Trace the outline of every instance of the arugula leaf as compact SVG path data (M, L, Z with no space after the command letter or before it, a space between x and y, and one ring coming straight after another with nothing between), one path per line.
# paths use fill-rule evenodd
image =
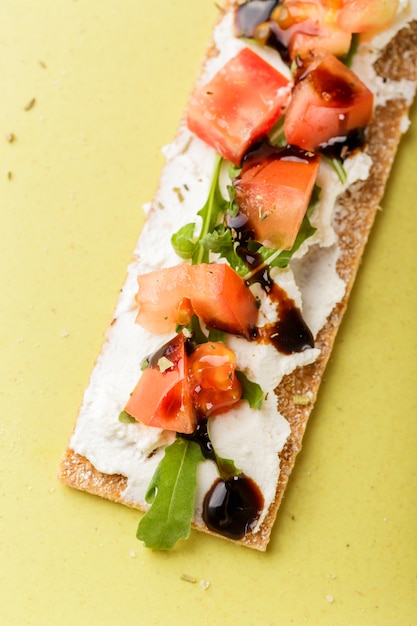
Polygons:
M246 400L251 408L261 409L263 403L264 397L264 393L260 385L254 382L247 378L245 374L241 370L236 370L236 376L241 384L243 392L242 395L242 400Z
M218 154L213 180L206 203L198 213L202 218L203 222L198 241L199 243L210 233L214 230L218 220L219 213L224 213L227 209L228 204L222 195L219 186L219 180L221 168L223 160ZM202 245L197 245L191 260L193 264L205 263L209 263L209 255Z
M146 547L157 550L167 550L172 548L180 538L188 538L194 513L194 503L197 480L196 475L198 465L204 458L199 445L195 442L178 438L171 445L166 448L165 453L156 470L147 491L145 498L151 506L139 523L137 531L137 538L145 543Z
M182 227L172 236L171 241L175 251L180 257L184 259L188 259L192 257L196 248L196 244L193 240L195 228L195 223L188 223Z
M284 115L279 118L277 122L272 129L269 134L269 138L272 145L279 147L286 147L287 143L284 131L284 125L285 117Z
M359 34L355 33L352 36L351 45L349 50L342 60L344 62L346 66L350 68L354 57L357 52L359 45Z
M232 235L230 229L221 224L214 228L212 232L206 234L201 241L201 245L207 250L211 251L215 253L222 253L223 249L234 245Z
M135 418L125 411L122 411L119 415L119 421L122 423L128 423L126 424L133 423L137 423L137 421Z
M219 254L220 257L225 259L228 263L240 276L244 276L247 272L247 266L242 258L237 253L239 243L233 239L231 230L222 224L215 227L213 232L207 235L204 239L202 243L204 247L213 252Z
M241 172L242 168L239 166L235 165L232 163L230 163L229 170L228 169L229 177L232 179L238 177Z
M183 326L177 326L177 332L181 332L186 328L188 332L189 337L194 345L197 345L209 342L224 342L225 337L226 333L220 330L212 328L207 328L207 335L202 331L199 318L194 314L191 319L191 323L185 327Z
M238 469L235 464L233 460L227 459L221 457L214 451L215 460L220 477L225 481L230 480L233 476L237 476L242 473L242 470Z
M196 226L196 223L189 223L182 227L175 233L171 236L171 242L177 254L184 259L191 259L192 264L209 263L209 253L211 249L211 244L206 241L210 240L221 215L223 215L228 211L234 212L236 209L234 198L231 196L229 201L224 198L220 189L219 181L223 160L221 156L217 155L214 174L208 197L204 205L197 214L202 218L202 228L196 240L194 235Z
M322 156L324 160L326 160L332 167L336 173L341 183L344 184L347 179L347 174L341 159L329 157L323 154Z
M219 330L214 328L208 328L208 341L213 342L225 342L225 338L227 333L224 331Z

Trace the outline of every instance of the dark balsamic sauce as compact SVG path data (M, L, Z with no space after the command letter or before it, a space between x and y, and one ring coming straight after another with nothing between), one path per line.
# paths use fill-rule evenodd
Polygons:
M207 422L207 418L204 417L200 418L197 426L194 432L190 434L180 433L181 438L188 440L193 441L199 444L202 453L205 458L212 461L216 462L216 455L211 441L209 436Z
M273 10L280 4L280 0L251 0L250 2L246 2L238 6L236 10L236 27L239 36L250 38L255 37L256 29L259 25L269 21Z
M267 138L263 138L258 142L245 154L242 165L242 173L251 168L258 166L267 165L270 161L275 160L288 161L308 164L309 163L316 163L319 159L318 154L303 149L295 145L277 146L270 144Z
M350 83L342 77L338 76L322 63L319 63L315 70L308 75L308 79L312 81L315 92L321 94L324 100L330 103L334 107L347 107L353 105L357 91L354 85Z
M264 503L263 495L255 482L245 474L241 473L231 476L218 478L213 484L204 499L203 508L203 519L209 529L224 536L234 539L240 539L249 531L258 518ZM198 443L204 457L218 464L218 460L208 433L207 418L202 417L199 422L193 434L179 434L182 438Z
M343 161L359 149L363 149L366 143L365 129L355 129L347 134L336 138L336 139L320 145L320 152L330 159L339 159Z
M257 39L258 29L260 26L263 31L262 43L267 46L273 48L279 52L284 62L290 64L290 59L287 46L283 36L283 33L271 17L275 8L281 4L281 0L251 0L238 6L236 10L235 20L236 32L237 36Z
M204 498L203 507L203 518L208 528L212 531L234 540L238 540L244 537L246 533L250 531L258 518L264 504L264 500L260 489L252 479L244 474L240 474L227 479L218 478Z
M279 309L279 318L277 322L266 325L257 329L256 340L260 343L270 343L280 352L287 355L300 352L314 347L314 338L310 330L305 322L299 309L295 304L293 300L287 296L286 292L273 282L272 290L269 294L270 299L278 303Z

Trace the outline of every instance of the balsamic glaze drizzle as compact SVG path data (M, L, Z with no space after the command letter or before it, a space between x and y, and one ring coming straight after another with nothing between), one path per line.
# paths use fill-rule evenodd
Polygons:
M214 532L233 539L241 539L253 526L258 518L264 506L264 498L257 484L249 477L242 473L238 473L232 476L220 476L213 484L205 496L203 503L203 518L208 528ZM203 418L199 422L197 427L193 434L179 434L182 438L198 443L204 457L218 464L218 460L208 433L207 418Z
M264 499L259 488L253 480L244 474L240 474L225 480L221 478L216 480L205 497L203 505L203 517L206 524L209 529L231 539L236 540L243 538L251 529L258 518L264 504Z

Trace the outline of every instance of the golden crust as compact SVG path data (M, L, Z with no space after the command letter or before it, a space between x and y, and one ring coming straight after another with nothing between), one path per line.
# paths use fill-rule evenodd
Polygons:
M290 423L291 433L280 456L281 470L275 499L261 528L257 533L250 533L242 540L235 543L265 551L268 543L273 525L297 456L301 449L303 437L319 388L349 297L362 258L363 252L383 195L390 171L402 134L402 123L404 116L408 114L409 104L401 99L388 101L385 106L376 108L374 119L368 129L367 140L367 150L373 161L370 177L364 182L356 184L346 191L340 201L341 210L335 217L335 227L341 252L337 268L338 273L347 285L345 296L335 307L317 338L316 345L321 350L319 358L311 365L300 367L282 380L276 391L280 411ZM130 506L122 497L127 481L125 477L118 475L106 475L96 470L89 461L68 448L59 468L59 479L66 485ZM412 21L406 28L402 29L381 54L374 65L377 75L393 80L406 79L417 82L417 21ZM312 400L308 405L294 403L294 396L307 396ZM205 526L193 526L211 534ZM208 54L214 54L215 50L210 48Z

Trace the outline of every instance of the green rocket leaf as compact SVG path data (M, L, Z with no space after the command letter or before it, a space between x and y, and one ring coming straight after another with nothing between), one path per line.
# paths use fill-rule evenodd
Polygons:
M172 548L179 539L188 538L194 513L194 504L196 485L196 476L198 464L204 460L199 444L178 437L174 443L167 447L164 455L157 468L146 493L145 499L151 506L139 523L137 534L137 538L143 541L146 547L157 550L167 550Z

